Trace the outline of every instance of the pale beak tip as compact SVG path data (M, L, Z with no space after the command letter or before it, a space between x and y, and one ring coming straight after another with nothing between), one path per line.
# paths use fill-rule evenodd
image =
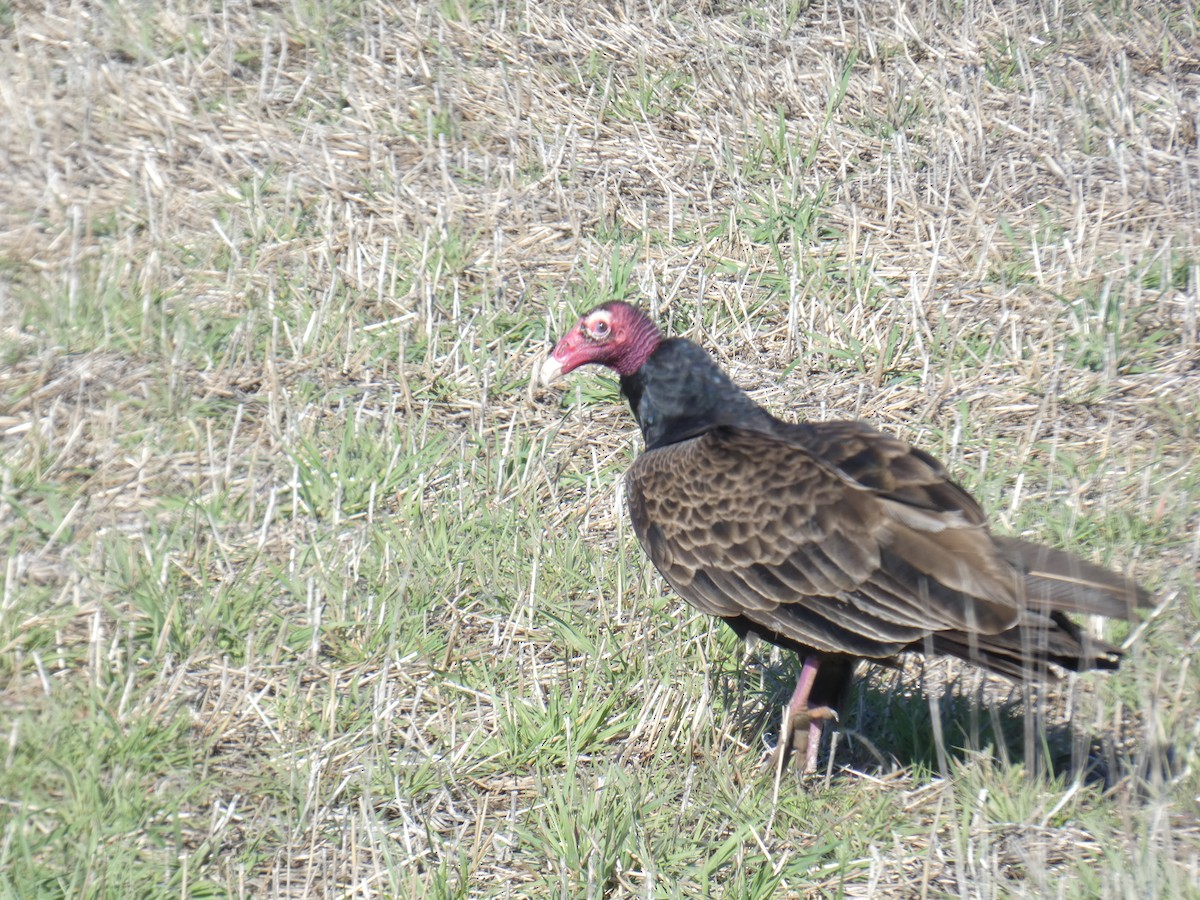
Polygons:
M551 356L545 359L539 368L538 375L538 380L542 386L549 386L561 376L563 367L561 362Z

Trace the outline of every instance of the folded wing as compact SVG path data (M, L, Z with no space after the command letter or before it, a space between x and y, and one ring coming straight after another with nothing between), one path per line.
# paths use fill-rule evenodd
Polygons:
M856 422L837 422L818 425L782 425L772 434L723 426L695 438L647 452L636 461L629 475L629 505L635 531L657 568L681 595L703 612L749 622L769 639L826 653L885 658L907 649L933 649L972 659L1010 674L1033 661L1041 674L1046 659L1071 668L1104 663L1116 651L1101 642L1085 640L1063 611L1127 616L1144 596L1129 582L1062 552L990 534L978 506L930 456Z

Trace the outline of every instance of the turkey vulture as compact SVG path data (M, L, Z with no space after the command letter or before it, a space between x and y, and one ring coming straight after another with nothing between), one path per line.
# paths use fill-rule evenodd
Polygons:
M856 420L793 424L777 419L746 396L699 345L682 338L664 338L649 316L624 302L609 302L590 311L558 342L539 372L544 385L585 363L600 363L615 371L643 435L646 447L627 474L628 507L636 535L648 556L670 585L695 608L723 619L742 637L753 635L797 652L805 662L788 706L777 752L780 761L793 745L805 771L814 770L823 721L835 716L859 658L886 660L908 651L953 655L1013 678L1053 678L1056 670L1116 669L1120 650L1083 632L1067 613L1129 618L1150 596L1130 580L1058 550L990 533L981 507L925 452Z

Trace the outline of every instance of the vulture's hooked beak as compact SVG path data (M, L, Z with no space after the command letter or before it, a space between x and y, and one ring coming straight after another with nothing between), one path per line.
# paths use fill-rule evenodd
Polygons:
M538 379L542 386L549 386L559 378L562 374L563 367L561 362L552 356L545 359L539 368L538 375Z

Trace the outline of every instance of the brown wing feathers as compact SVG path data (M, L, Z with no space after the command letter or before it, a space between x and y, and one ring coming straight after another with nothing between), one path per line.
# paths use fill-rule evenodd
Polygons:
M1112 618L1133 618L1137 607L1149 606L1152 601L1151 595L1131 580L1061 551L1010 537L993 537L999 551L1010 564L1024 575L1026 596L1029 603L1073 613L1094 614Z
M1030 651L1068 668L1104 663L1114 651L1099 642L1088 652L1077 628L1054 609L1126 617L1144 593L1104 570L1058 551L989 534L977 505L928 456L856 423L831 423L828 432L821 426L786 426L782 436L726 428L642 454L629 473L629 500L634 527L650 556L674 588L701 610L731 619L742 615L759 631L817 651L884 658L908 648L917 649L932 634L936 650L972 659L1011 675L1027 671ZM1044 633L1040 648L1030 646L1034 630Z

